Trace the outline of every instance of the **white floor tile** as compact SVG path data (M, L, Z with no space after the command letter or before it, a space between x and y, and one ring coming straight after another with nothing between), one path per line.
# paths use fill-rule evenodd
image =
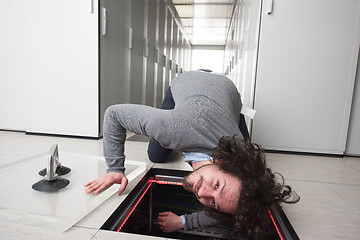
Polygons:
M0 143L1 143L11 140L20 138L24 136L26 134L23 132L18 132L8 131L4 131L0 130Z
M335 184L313 182L301 181L292 181L290 183L301 197L300 203L294 204L283 204L284 211L286 214L295 230L301 239L357 239L360 234L360 213L359 194L352 193L352 191L360 192L360 187Z
M63 233L59 232L48 231L40 228L35 228L31 226L24 225L19 223L15 224L11 222L0 219L0 238L3 240L24 240L22 239L31 240L47 239L56 240L73 240L77 239L90 240L95 234L99 230L95 229L73 227L67 231Z
M356 184L360 183L360 175L358 170L347 164L343 158L313 156L296 155L278 154L267 154L267 160L269 165L274 172L279 172L287 179L302 180L320 182L350 184Z
M81 139L75 138L67 138L46 136L32 135L19 135L19 137L11 139L7 141L3 141L0 146L0 155L6 154L10 155L8 154L20 155L29 157L35 155L48 152L50 148L54 144L58 144L60 151L72 152L81 147L86 145L90 141L94 141L92 140Z
M359 173L360 175L360 157L345 157L344 159L344 163L357 170Z
M360 231L360 158L352 157L342 158L266 153L268 164L274 172L279 172L284 176L287 183L293 187L301 197L300 203L292 205L283 204L284 211L301 239L309 240L316 239L359 239ZM19 132L0 131L0 168L15 162L25 161L30 157L45 153L49 150L50 146L55 143L59 144L60 156L62 151L99 156L103 156L102 140L94 140L74 138L29 135ZM0 219L0 239L106 239L118 238L119 234L106 231L96 231L119 204L119 197L114 195L105 204L96 209L86 217L80 221L66 233L59 234L36 229L32 227L13 223ZM148 169L152 167L181 169L186 170L191 170L190 166L183 162L182 156L174 159L176 160L163 164L155 164L149 161L146 153L147 149L147 143L126 141L125 152L127 159L146 162ZM154 238L127 234L123 239L154 239Z
M101 139L99 140L89 140L83 145L73 150L72 152L98 156L103 156L103 140Z

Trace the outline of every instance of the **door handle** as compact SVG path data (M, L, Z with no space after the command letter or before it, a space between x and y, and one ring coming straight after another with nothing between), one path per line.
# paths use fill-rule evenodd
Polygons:
M107 12L106 8L102 7L101 12L101 23L102 21L101 28L101 35L104 36L106 35L107 19Z
M93 14L94 12L94 0L90 0L90 13Z
M268 15L272 13L273 9L273 0L268 0L267 3L267 13Z

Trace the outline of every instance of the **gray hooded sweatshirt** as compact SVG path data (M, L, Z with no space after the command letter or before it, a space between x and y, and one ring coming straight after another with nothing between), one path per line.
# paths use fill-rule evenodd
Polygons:
M180 152L197 152L211 155L213 149L217 146L219 139L223 136L241 135L238 124L242 105L240 95L232 81L223 75L208 73L197 71L190 71L180 75L171 81L171 90L175 104L175 108L171 110L165 110L142 105L126 104L120 104L111 106L106 110L104 118L103 134L104 146L104 155L108 168L108 172L124 172L124 163L125 159L124 150L124 145L126 137L126 130L139 134L143 134L160 143L164 148L168 148Z

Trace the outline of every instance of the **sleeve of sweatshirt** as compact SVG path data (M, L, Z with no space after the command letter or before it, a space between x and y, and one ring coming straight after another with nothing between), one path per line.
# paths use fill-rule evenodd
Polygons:
M117 104L109 107L106 111L104 116L103 131L103 139L104 155L108 168L107 172L125 172L124 163L125 159L124 150L124 146L126 138L126 131L128 130L137 134L143 134L159 142L164 147L170 145L173 135L171 131L172 127L172 120L171 110L163 110L142 105L128 104Z
M199 229L203 229L209 227L216 226L216 220L207 215L205 211L198 211L200 212L196 212L189 214L187 214L183 215L185 219L185 223L184 228L187 230Z

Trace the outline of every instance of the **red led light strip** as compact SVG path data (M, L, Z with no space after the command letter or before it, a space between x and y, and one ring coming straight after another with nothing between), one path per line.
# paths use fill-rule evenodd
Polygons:
M284 240L276 223L271 213L270 209L268 209L268 212L274 225L281 240Z
M178 185L182 186L185 184L181 183L172 182L160 181L155 179L154 181L154 179L150 179L149 182L160 184L174 185Z
M135 209L146 193L152 184L153 183L149 181L148 184L149 184L141 196L136 203L127 216L123 222L118 229L117 232L121 232L120 231L125 224L128 219L131 215Z
M145 190L135 204L129 213L126 217L125 219L118 229L117 232L120 232L122 228L125 224L126 222L142 199L147 192L150 187L151 187L152 183L162 184L175 185L180 185L182 186L184 184L180 183L168 182L155 180L151 178L152 179L149 179L147 183L148 185Z

